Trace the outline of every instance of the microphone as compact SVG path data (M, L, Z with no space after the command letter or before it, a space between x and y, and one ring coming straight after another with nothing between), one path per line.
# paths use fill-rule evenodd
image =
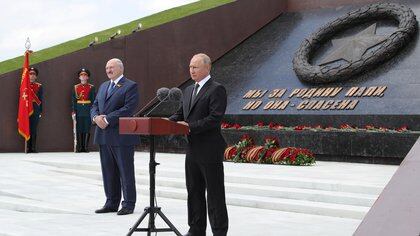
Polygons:
M169 96L170 90L168 88L164 87L157 89L157 95L156 95L158 99L160 102L167 101L169 98L168 94Z
M182 103L182 99L183 95L182 91L179 88L175 87L173 88L171 88L169 92L169 100L173 103L172 105L174 109L171 110L171 114L169 114L169 116L173 115L176 111L177 112L180 107Z
M159 102L148 111L144 116L144 117L155 116L160 117L164 117L169 116L175 113L179 108L181 102L180 102L182 98L182 91L178 88L174 87L176 88L169 89L164 87L157 90L157 94L156 97L158 98Z
M182 92L179 88L175 87L169 90L169 94L168 94L170 102L171 101L181 101L183 93Z

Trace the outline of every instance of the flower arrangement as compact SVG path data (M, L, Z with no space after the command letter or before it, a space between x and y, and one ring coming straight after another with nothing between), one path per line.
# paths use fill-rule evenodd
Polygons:
M230 146L225 150L224 155L225 161L237 162L244 163L256 163L271 164L294 165L311 165L315 163L315 158L313 153L306 149L293 147L279 148L279 140L275 137L265 137L263 146L255 146L253 140L249 135L245 134L241 138L237 144Z
M288 148L283 148L279 149L273 153L272 159L272 163L275 164L298 165L311 165L315 163L315 158L313 153L307 149L292 147L286 147Z
M244 134L236 145L229 147L225 150L224 157L225 155L225 160L229 161L240 162L245 162L246 160L246 156L249 150L254 147L253 140L249 135L245 134Z
M272 163L272 162L271 158L273 154L279 147L279 140L275 137L266 137L264 140L265 142L263 146L263 150L259 153L258 159L258 163L268 163L266 164Z
M265 129L272 130L298 131L308 130L311 131L331 131L354 132L394 132L400 133L405 132L420 133L420 131L410 131L406 125L394 129L382 126L376 127L370 124L365 126L362 128L356 127L346 123L342 124L337 128L333 127L330 125L323 127L319 124L314 126L300 125L289 127L273 122L266 124L261 121L257 121L256 125L250 126L243 126L237 123L233 124L230 124L224 121L221 126L222 129L250 130L261 130Z
M259 157L261 153L262 152L264 151L264 147L262 146L254 146L245 154L245 158L240 162L254 163L258 163L259 161Z
M224 129L228 129L232 128L237 129L241 129L242 127L242 125L235 123L236 124L231 124L226 122L222 122L221 124L221 128Z

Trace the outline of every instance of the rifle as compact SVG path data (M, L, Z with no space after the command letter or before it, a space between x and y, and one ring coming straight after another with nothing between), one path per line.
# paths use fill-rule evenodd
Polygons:
M76 118L76 114L74 113L72 114L73 126L73 138L74 136L73 143L74 143L73 146L74 152L77 152L77 129L76 127L77 123Z

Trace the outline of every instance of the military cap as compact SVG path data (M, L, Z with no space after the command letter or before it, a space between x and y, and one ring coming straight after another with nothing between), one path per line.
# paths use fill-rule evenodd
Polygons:
M30 67L29 70L29 72L34 71L37 76L38 76L39 71L38 70L38 69L34 67Z
M85 68L81 68L78 72L78 76L79 76L83 73L88 74L86 75L90 76L90 71L89 70Z

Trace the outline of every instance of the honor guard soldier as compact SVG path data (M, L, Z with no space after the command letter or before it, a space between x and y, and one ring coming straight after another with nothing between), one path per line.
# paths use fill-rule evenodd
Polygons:
M90 136L90 129L92 124L92 120L90 118L90 110L93 102L95 98L95 89L93 85L88 83L88 80L90 76L90 72L86 68L82 68L77 74L79 79L80 79L80 83L75 85L73 90L72 99L72 108L73 110L72 115L76 117L76 137L77 143L76 148L76 152L88 152L88 147Z
M30 86L31 91L32 89L33 95L33 112L30 116L29 118L30 128L30 138L27 142L27 153L37 153L36 146L37 132L37 128L39 121L41 117L42 110L43 88L41 83L36 82L37 77L39 73L37 68L31 67L29 70Z

